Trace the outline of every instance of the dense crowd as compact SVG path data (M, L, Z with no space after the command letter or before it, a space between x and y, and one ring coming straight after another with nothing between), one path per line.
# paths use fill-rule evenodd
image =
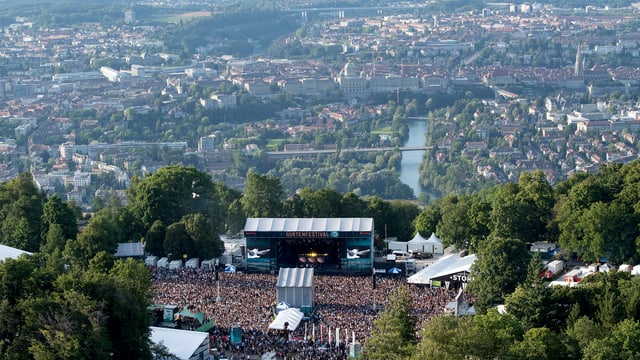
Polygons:
M212 320L215 325L211 331L211 347L231 358L246 359L248 355L258 355L271 351L275 352L279 358L294 359L345 359L349 351L345 343L354 340L361 343L373 332L373 323L378 313L374 304L379 308L388 304L390 295L401 285L407 286L419 324L431 317L442 313L449 302L454 301L456 291L407 284L405 276L376 276L374 289L371 276L315 275L314 283L315 310L311 321L301 324L294 332L269 330L268 326L274 318L274 311L277 300L276 287L277 275L261 274L237 274L218 273L219 283L214 272L185 268L176 272L163 269L154 269L154 303L176 305L194 312L204 312L206 321ZM240 327L242 331L242 343L237 345L230 343L230 327ZM336 346L335 328L339 328L341 345Z

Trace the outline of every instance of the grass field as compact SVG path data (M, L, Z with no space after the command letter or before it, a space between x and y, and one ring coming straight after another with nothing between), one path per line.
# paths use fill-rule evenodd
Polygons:
M276 151L279 145L280 145L286 140L282 139L270 139L266 145L265 148L266 146L267 151Z
M389 135L393 134L393 131L391 126L387 126L385 127L377 128L372 130L371 133L371 134L378 135L385 134Z

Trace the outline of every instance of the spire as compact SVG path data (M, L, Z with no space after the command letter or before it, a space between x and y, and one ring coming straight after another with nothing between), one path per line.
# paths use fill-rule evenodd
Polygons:
M581 47L582 49L582 40L577 47L576 55L576 59L574 67L574 75L577 76L581 76L583 75L584 65L584 60L582 54Z

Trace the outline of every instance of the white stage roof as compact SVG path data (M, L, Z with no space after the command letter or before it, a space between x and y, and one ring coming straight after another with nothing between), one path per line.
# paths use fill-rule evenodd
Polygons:
M269 329L284 330L285 326L284 325L286 321L288 324L287 330L294 331L299 325L304 315L298 308L289 308L279 312L273 322L269 325Z
M4 260L9 258L14 259L18 258L20 255L25 254L31 255L31 253L26 251L0 244L0 260Z
M280 268L276 286L279 287L304 287L309 288L313 287L314 273L314 268Z
M156 344L162 344L167 348L170 353L174 354L177 358L187 360L191 358L198 348L202 345L204 341L208 339L209 334L205 332L190 331L159 327L150 327L151 331L151 341Z
M257 232L271 232L294 231L327 231L356 232L363 231L372 232L374 229L373 218L248 218L245 225L244 231Z
M407 279L408 283L419 284L431 284L431 279L436 278L450 274L466 271L469 272L472 264L476 261L476 255L474 254L462 257L458 254L451 254L442 257L431 265L411 276Z

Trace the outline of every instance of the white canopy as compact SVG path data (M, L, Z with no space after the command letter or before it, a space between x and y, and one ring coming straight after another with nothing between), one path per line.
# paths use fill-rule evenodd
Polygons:
M444 248L440 240L435 234L436 233L432 233L430 237L426 240L426 242L424 246L425 248L425 252L429 252L439 254L443 254L444 252Z
M0 244L0 260L4 260L9 258L14 259L18 258L20 255L25 254L31 255L31 253L15 248L3 245Z
M158 260L156 265L160 268L164 268L168 267L168 265L169 261L167 257L162 257L162 258Z
M410 250L425 251L424 246L427 242L427 239L423 238L418 231L416 234L413 238L413 239L409 240L407 244L408 250Z
M177 358L186 360L191 359L199 355L199 349L204 348L208 353L209 345L209 334L205 332L190 331L159 327L150 327L151 331L150 337L152 342L156 344L161 344L165 346L169 352L176 356ZM202 346L204 343L206 347Z
M266 232L299 231L327 231L356 232L363 231L372 232L374 228L373 222L373 218L248 218L245 225L244 232Z
M285 323L288 323L287 330L294 331L299 325L304 315L298 308L289 308L279 312L277 316L269 326L269 329L285 330Z
M441 277L450 274L465 272L469 272L472 264L476 261L476 255L474 254L462 257L458 254L451 254L442 257L431 265L411 276L407 279L408 283L419 284L431 284L432 279Z

